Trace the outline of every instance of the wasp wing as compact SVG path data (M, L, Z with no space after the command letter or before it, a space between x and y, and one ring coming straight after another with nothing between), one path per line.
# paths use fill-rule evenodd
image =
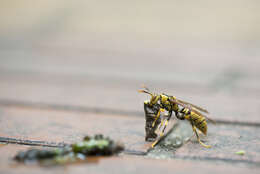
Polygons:
M190 103L182 100L177 99L175 99L181 103L192 106L194 108L203 112L208 113L209 113L207 110L201 107Z
M208 120L214 124L216 124L216 121L215 121L207 116L196 110L192 109L191 110L197 114L202 116L206 118Z
M176 104L177 104L181 106L186 108L190 108L191 107L186 104L179 102L177 99L169 98L170 102Z
M180 102L180 100L174 99L170 99L171 102L179 105L185 108L187 108L199 115L203 116L204 117L210 121L211 122L215 124L216 122L214 120L203 114L197 110L196 109L195 107L194 107L190 104L186 102L187 103Z

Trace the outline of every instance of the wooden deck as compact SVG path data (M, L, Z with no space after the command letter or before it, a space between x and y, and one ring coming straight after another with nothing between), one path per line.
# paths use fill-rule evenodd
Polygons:
M259 2L252 0L244 1L188 2L168 1L164 3L147 1L90 1L66 2L58 1L20 1L15 3L5 2L0 8L0 155L0 173L86 173L156 173L228 173L258 173L260 168L260 98L260 49L260 23ZM143 83L156 92L164 92L207 108L210 112L213 119L217 121L217 125L209 125L207 143L212 145L212 149L204 149L194 140L173 151L165 158L159 155L146 155L150 144L144 141L144 124L143 101L149 97L136 92ZM130 153L123 153L115 157L101 159L95 164L84 164L47 168L36 166L18 165L11 160L18 151L27 149L34 145L45 146L57 146L78 141L87 134L101 133L123 142ZM17 142L27 140L27 145L17 144L4 144L8 142ZM234 153L240 150L245 150L245 155L241 156Z

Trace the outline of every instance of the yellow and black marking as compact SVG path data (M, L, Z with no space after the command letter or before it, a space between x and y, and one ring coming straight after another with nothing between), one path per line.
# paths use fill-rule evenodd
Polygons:
M158 119L160 117L161 113L165 111L164 109L160 108L158 112L152 125L152 127L154 127L156 122Z
M165 130L172 115L172 112L174 112L176 117L181 120L187 120L191 123L193 130L196 135L197 139L202 146L209 148L210 146L206 145L201 142L197 132L195 128L199 129L205 136L207 133L207 124L206 119L213 122L214 124L214 121L209 118L201 113L201 112L208 113L206 109L176 98L175 96L171 96L163 93L161 94L152 94L147 87L144 87L145 90L139 90L139 92L146 93L150 95L151 97L149 101L146 101L147 105L151 108L155 107L159 110L157 110L153 112L154 118L153 117L154 120L152 124L152 128L154 128L159 129L160 133L160 137L152 144L152 148L153 147L157 144L161 137L163 137ZM163 117L167 119L161 119L160 123L161 123L159 127L157 126L159 125L158 120L160 120L163 111L168 111L168 114ZM179 106L183 108L180 110Z
M204 147L209 148L212 146L208 145L207 145L201 142L200 138L197 132L196 128L200 130L204 135L207 135L207 123L205 117L202 116L197 114L194 112L193 112L186 108L184 108L179 112L185 114L183 115L184 119L188 120L190 123L199 143Z

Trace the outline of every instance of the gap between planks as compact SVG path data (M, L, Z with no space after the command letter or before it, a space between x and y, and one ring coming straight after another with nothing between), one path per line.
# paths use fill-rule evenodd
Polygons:
M64 111L89 113L104 114L109 114L125 116L134 116L139 117L144 116L144 112L134 111L130 111L113 109L98 107L92 107L72 105L55 104L36 102L38 103L33 102L23 101L18 101L12 100L0 99L0 105L8 107L22 107L51 110L59 110ZM217 124L223 124L234 125L245 126L260 127L260 123L256 122L255 123L249 122L233 121L214 119Z

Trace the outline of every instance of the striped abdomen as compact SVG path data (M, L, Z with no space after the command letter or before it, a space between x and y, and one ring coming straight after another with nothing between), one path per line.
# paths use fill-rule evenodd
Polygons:
M206 135L207 133L207 123L205 117L199 115L193 112L192 111L190 115L186 115L185 118L186 119L190 121L191 123L192 124L197 128L204 134Z

